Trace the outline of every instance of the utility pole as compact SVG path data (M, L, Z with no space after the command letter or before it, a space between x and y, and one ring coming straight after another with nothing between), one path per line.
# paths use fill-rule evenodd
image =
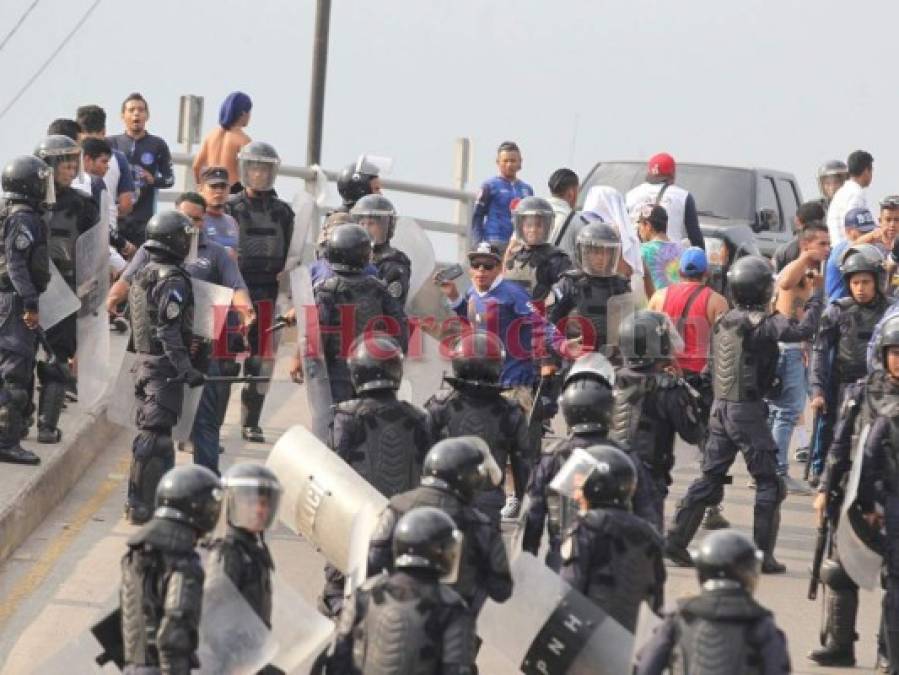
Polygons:
M331 0L317 0L316 7L312 70L307 137L307 145L306 166L319 165L321 161L322 135L324 116L324 104L331 5Z

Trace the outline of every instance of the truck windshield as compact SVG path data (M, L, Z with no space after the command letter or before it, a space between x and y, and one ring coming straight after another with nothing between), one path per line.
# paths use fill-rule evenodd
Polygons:
M711 218L753 221L753 174L750 170L710 166L679 164L677 168L676 183L693 194L700 220ZM586 183L582 186L579 201L581 205L589 189L595 185L606 185L616 188L624 195L632 188L644 181L646 164L634 162L610 162L599 165Z

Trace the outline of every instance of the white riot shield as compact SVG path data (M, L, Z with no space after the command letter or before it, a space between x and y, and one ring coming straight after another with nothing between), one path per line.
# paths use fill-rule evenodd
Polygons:
M636 311L636 300L633 294L627 292L626 294L616 295L610 298L607 304L607 344L608 352L607 356L611 356L617 349L620 342L619 333L619 328L624 319Z
M877 536L862 518L856 501L861 474L861 469L864 456L864 448L871 426L866 424L859 436L844 499L839 522L836 532L836 542L839 553L840 561L848 574L858 585L871 591L879 584L881 567L883 560L877 545Z
M278 576L272 576L273 602L272 630L278 645L278 652L270 664L287 673L308 673L317 656L329 645L334 629L334 623L322 615L311 605L302 598L300 594Z
M307 244L310 238L310 232L314 229L313 225L318 223L320 216L320 210L314 196L301 187L296 194L293 200L292 207L295 215L293 232L289 246L285 264L285 270L290 270L302 263ZM317 234L312 231L312 235Z
M636 665L639 654L652 637L655 631L663 622L663 621L649 606L645 601L640 606L634 640L632 659L632 664Z
M303 355L303 366L304 380L302 385L310 427L317 438L323 442L328 442L332 400L331 390L321 337L318 327L318 313L308 269L303 265L292 270L290 277L292 296L297 318L298 347Z
M47 288L39 297L39 311L41 327L46 330L57 324L63 319L79 310L81 304L77 296L69 287L51 259L50 264L50 277Z
M502 604L488 599L478 619L478 633L484 642L484 647L500 653L516 668L527 675L619 675L629 672L634 636L591 601L572 588L534 556L523 552L511 564L514 588L511 598Z
M356 550L352 544L353 538L371 538L358 530L353 530L357 515L366 510L377 516L386 506L388 500L301 424L292 427L278 440L270 454L266 464L277 476L284 489L279 510L279 519L295 533L301 535L318 548L327 560L345 574L351 572L351 553Z
M192 387L183 384L184 391L183 395L181 412L176 425L172 431L172 438L176 441L189 441L191 433L204 387L204 386Z
M411 270L407 305L407 309L411 309L412 302L419 290L430 281L436 270L436 259L432 243L425 232L413 218L401 217L397 222L394 235L391 241L391 246L405 253L411 261Z
M198 655L201 666L198 673L212 675L251 675L258 672L270 662L277 652L277 644L271 632L244 598L227 575L221 571L207 576L204 586Z
M79 402L85 410L89 410L99 402L105 392L109 379L109 356L110 338L108 318L105 308L105 301L109 285L109 245L108 210L102 209L100 221L76 239L76 295L80 303L76 324L77 348L77 378Z
M191 278L194 300L194 313L192 329L193 334L208 340L217 340L226 322L227 312L230 307L234 293L233 289L194 278Z

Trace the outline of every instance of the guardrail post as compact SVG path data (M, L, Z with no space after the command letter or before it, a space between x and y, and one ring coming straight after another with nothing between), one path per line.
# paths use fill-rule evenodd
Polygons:
M470 176L471 154L471 139L467 137L456 138L454 151L453 187L463 192ZM471 220L472 205L470 201L461 198L456 201L454 213L454 222L461 227L457 237L458 253L460 264L464 263L468 249L468 233Z

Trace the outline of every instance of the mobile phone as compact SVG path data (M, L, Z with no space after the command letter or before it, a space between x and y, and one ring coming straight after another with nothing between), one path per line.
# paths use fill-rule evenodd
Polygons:
M435 281L438 283L447 283L454 280L463 274L463 270L462 266L458 264L455 264L442 270L435 274Z

